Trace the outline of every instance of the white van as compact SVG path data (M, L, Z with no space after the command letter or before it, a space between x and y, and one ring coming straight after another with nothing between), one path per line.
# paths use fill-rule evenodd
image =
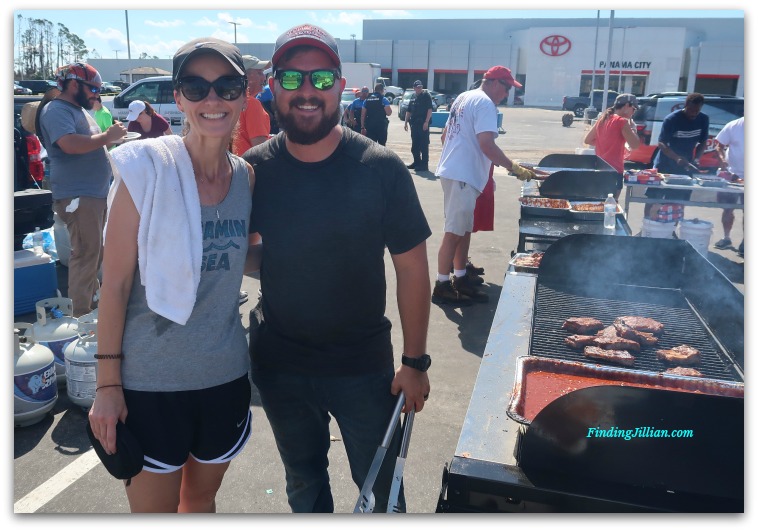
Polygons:
M142 79L133 83L110 101L103 101L103 105L109 109L113 117L127 125L128 106L133 100L140 100L148 102L155 110L169 122L172 132L176 134L181 134L184 120L184 115L178 108L174 99L172 76L157 76Z

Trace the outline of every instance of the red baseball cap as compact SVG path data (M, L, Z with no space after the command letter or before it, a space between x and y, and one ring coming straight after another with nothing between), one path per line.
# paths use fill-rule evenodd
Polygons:
M281 35L280 35L275 44L273 56L271 60L274 70L276 70L281 59L286 51L296 46L302 45L314 47L322 50L328 54L335 66L341 70L341 62L336 40L329 33L317 26L310 24L304 24L291 28Z
M503 66L498 65L492 67L484 74L483 78L486 79L502 80L513 86L517 88L522 88L522 84L516 81L512 75L511 70Z

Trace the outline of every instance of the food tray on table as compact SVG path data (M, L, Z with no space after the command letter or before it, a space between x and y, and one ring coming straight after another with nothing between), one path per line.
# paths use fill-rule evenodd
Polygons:
M558 398L578 389L607 385L628 386L731 397L744 397L744 384L733 382L667 374L658 372L624 369L594 364L530 356L518 358L515 382L510 403L507 410L507 415L521 424L530 424L539 411Z
M580 220L602 220L604 217L604 202L600 201L572 201L569 213L569 218ZM623 213L621 206L617 204L616 209L616 214Z
M697 182L700 186L704 187L725 188L728 182L723 179L718 177L713 178L697 177Z
M531 273L536 273L544 253L544 252L538 251L528 253L516 253L509 262L509 271Z
M521 214L526 215L550 217L563 217L567 216L571 206L567 200L563 199L548 198L542 197L521 197L519 200L521 204Z
M694 180L690 177L686 175L674 174L662 174L665 183L671 185L694 185Z

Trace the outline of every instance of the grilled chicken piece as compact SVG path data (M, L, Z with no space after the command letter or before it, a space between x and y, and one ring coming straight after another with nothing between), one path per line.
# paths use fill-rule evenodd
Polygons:
M570 335L572 336L567 336L564 340L565 343L572 348L578 349L580 350L589 345L593 345L593 343L597 336L585 335Z
M622 323L635 330L643 332L648 332L659 335L663 332L664 326L663 324L650 318L635 316L619 316L613 323Z
M640 344L631 340L619 337L606 337L596 336L591 345L605 349L612 350L630 350L638 352L640 349Z
M584 355L589 358L597 360L609 362L629 367L634 366L635 357L626 350L608 350L593 346L587 346L584 350Z
M674 368L670 368L664 371L665 374L670 374L682 376L698 377L702 377L704 375L696 369L685 367L676 367Z
M653 335L652 333L639 331L630 327L623 322L615 321L613 327L618 336L624 338L638 342L643 346L647 346L656 345L658 342L658 338Z
M596 335L598 337L607 337L609 338L618 337L619 335L615 327L616 326L611 325L611 326L606 327L599 331Z
M668 363L680 365L695 365L699 364L701 360L700 351L687 345L680 345L668 350L664 349L656 350L657 358Z
M586 317L573 317L566 319L561 328L577 334L593 334L604 327L603 323L597 319Z

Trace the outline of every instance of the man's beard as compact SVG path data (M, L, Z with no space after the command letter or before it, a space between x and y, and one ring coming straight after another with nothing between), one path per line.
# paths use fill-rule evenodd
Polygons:
M339 104L333 113L324 115L313 130L307 130L300 128L296 118L292 113L283 113L275 97L273 106L275 113L275 117L281 130L284 130L289 140L297 144L306 145L312 145L325 138L340 121L341 111L341 107ZM289 102L291 107L307 103L321 106L323 102L316 100L307 100L304 98L297 98Z
M81 83L77 92L75 96L76 103L86 110L91 110L94 105L94 101L89 98L87 93Z

